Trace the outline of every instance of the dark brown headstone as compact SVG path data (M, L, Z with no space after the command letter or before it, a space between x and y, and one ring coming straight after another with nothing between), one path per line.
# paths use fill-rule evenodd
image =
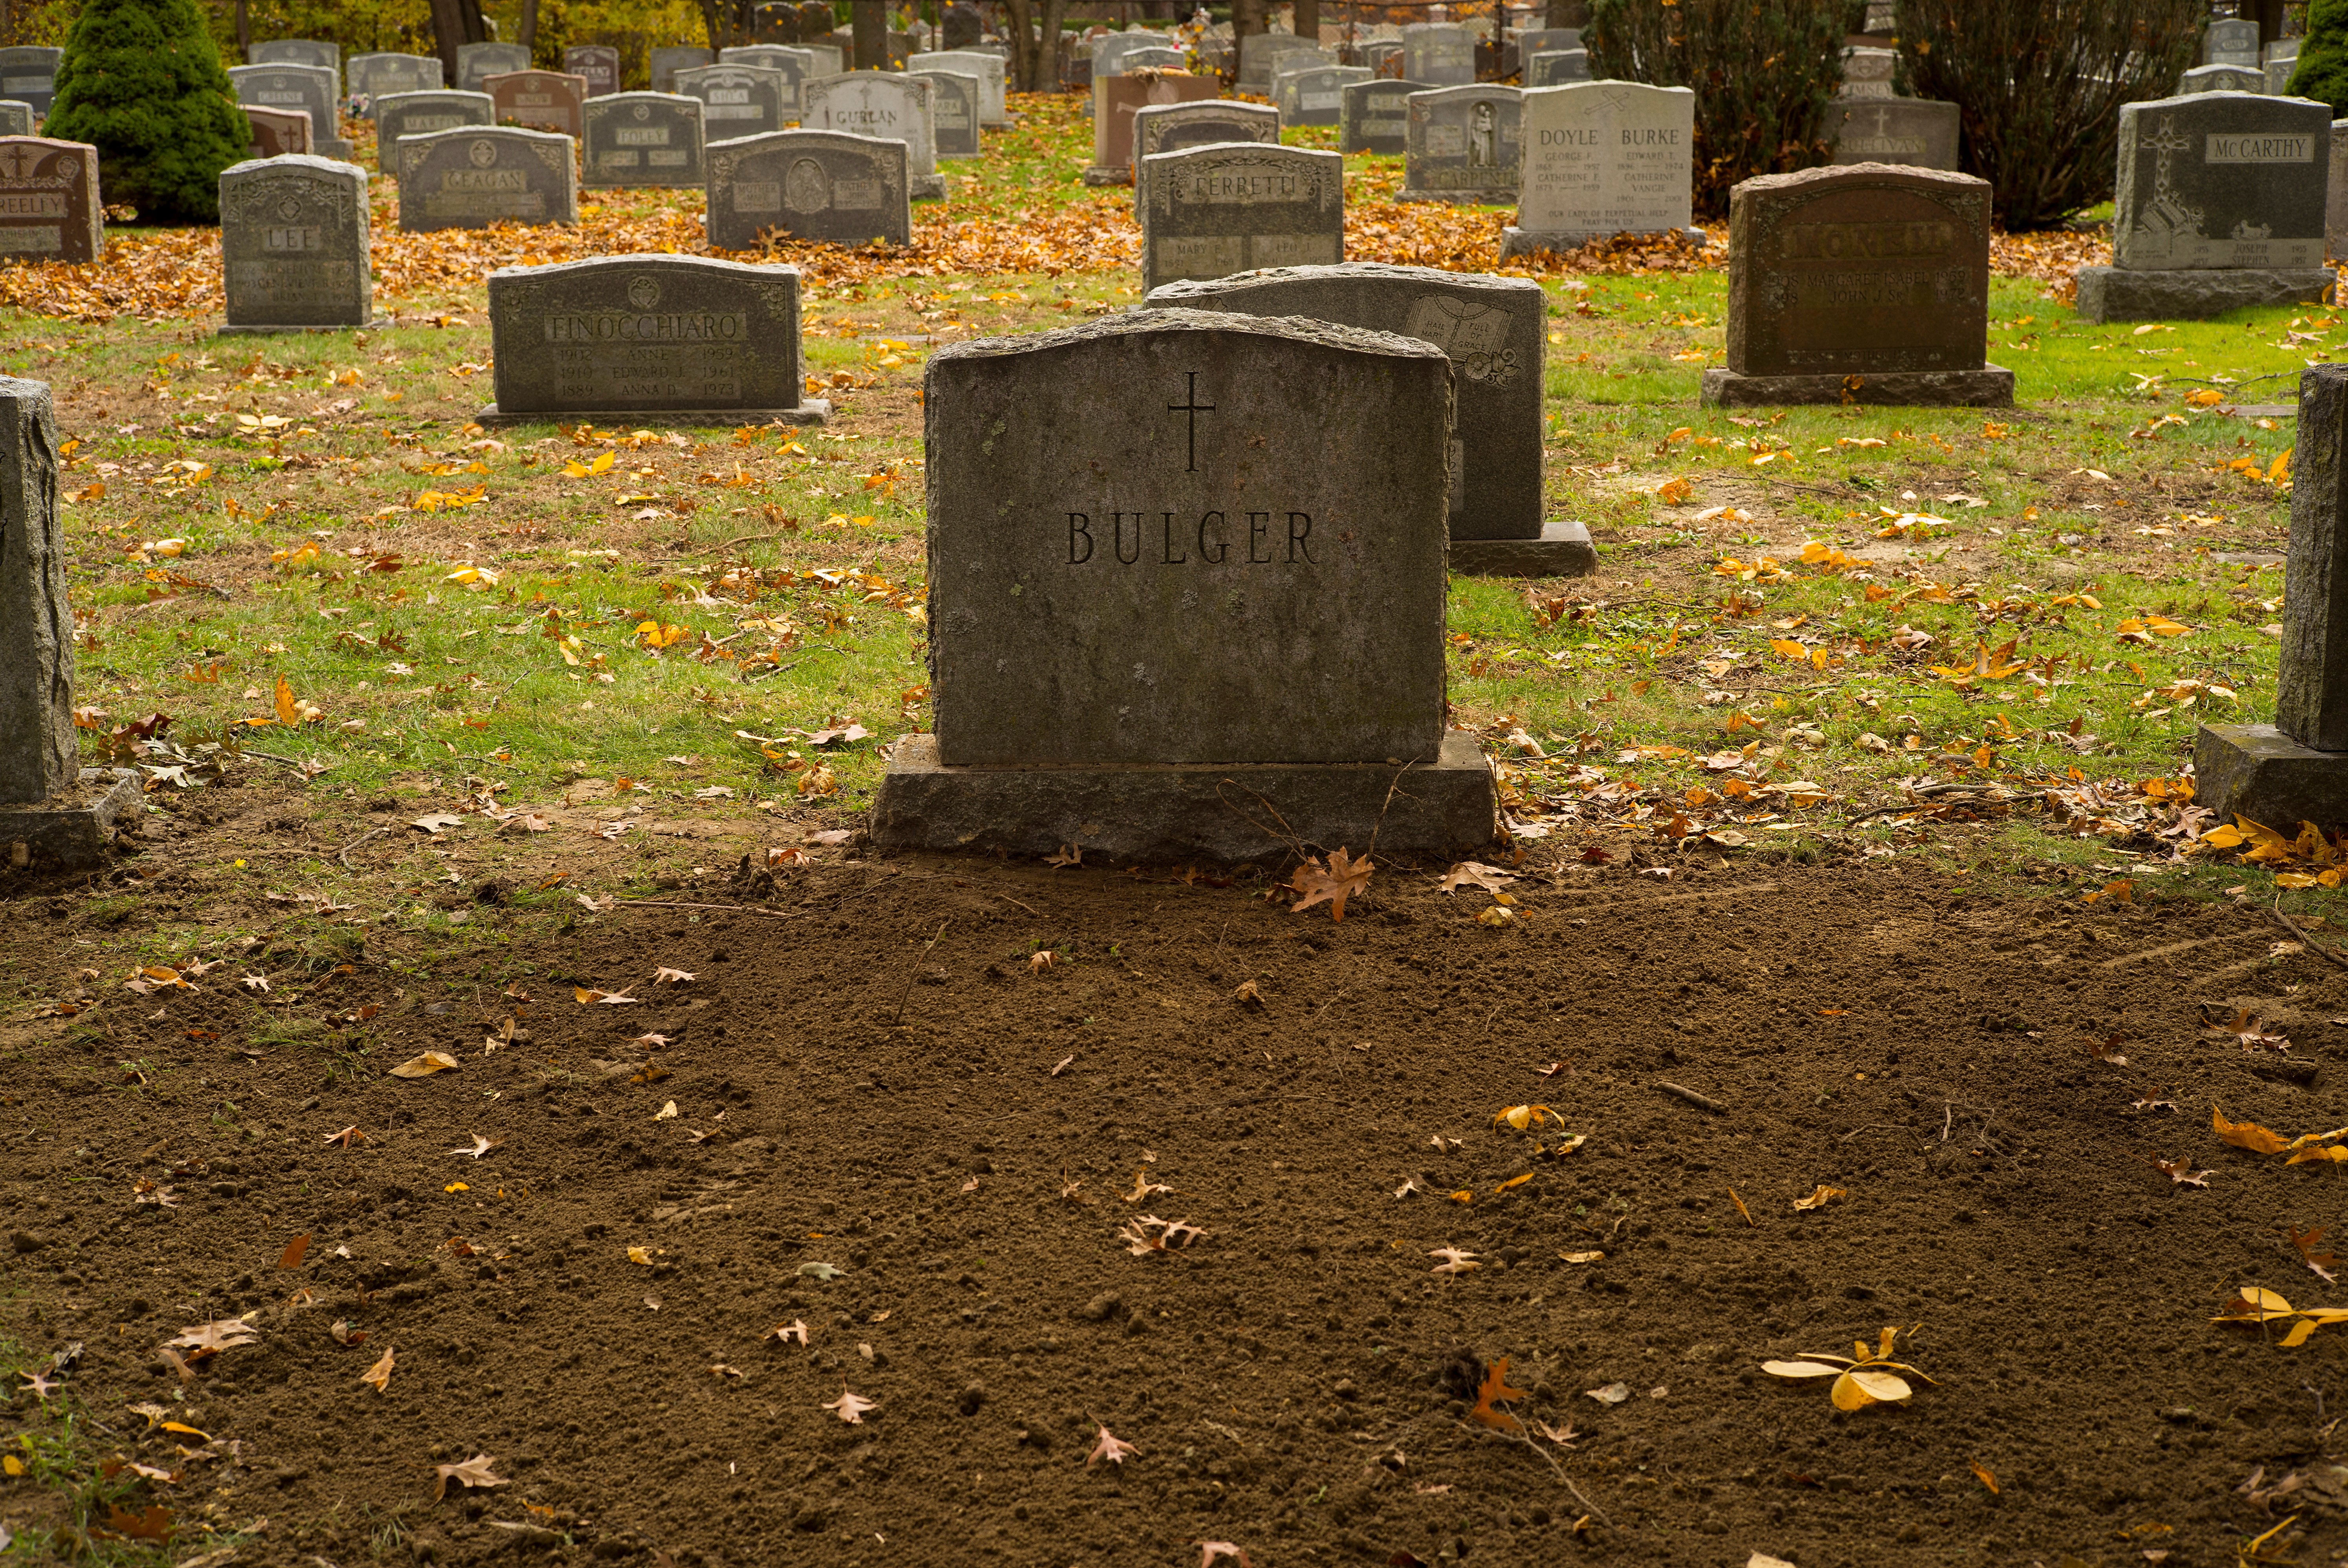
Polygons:
M0 138L0 258L87 262L98 260L103 246L103 207L98 187L98 152L91 145L36 137Z
M241 106L252 129L251 157L260 159L311 153L311 123L307 112L281 110L249 104Z
M582 108L589 95L589 81L585 77L535 69L488 76L481 87L490 95L499 123L515 123L530 128L552 131L576 138L582 134Z

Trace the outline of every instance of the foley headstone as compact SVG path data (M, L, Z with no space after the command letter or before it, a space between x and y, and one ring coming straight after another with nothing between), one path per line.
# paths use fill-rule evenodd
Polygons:
M20 100L0 99L0 136L32 136L36 128L36 117L30 105ZM307 118L300 116L303 135L306 138ZM248 110L249 115L254 112L268 112Z
M1705 404L1728 405L1840 405L2006 406L2013 403L2013 374L1986 363L1991 188L1987 181L1949 171L1862 163L1748 179L1732 190L1727 368L1705 371L1701 392Z
M782 121L798 120L802 113L801 84L810 77L826 73L819 71L815 52L802 47L778 45L757 45L729 47L719 52L718 66L741 66L774 71L783 78L779 108ZM756 131L711 128L713 140L738 134L763 134L765 129L783 129L782 123Z
M1957 168L1960 125L1960 107L1953 102L1903 97L1830 100L1826 119L1826 136L1834 148L1832 164L1879 163L1945 169Z
M1085 183L1098 185L1124 183L1133 179L1133 117L1143 108L1219 100L1220 82L1212 77L1150 71L1133 75L1096 75L1092 85L1094 162L1081 173Z
M487 77L482 86L491 97L498 120L577 137L582 132L582 108L589 95L585 77L535 69Z
M357 166L304 155L241 162L220 175L221 236L227 333L326 330L376 325L372 305L366 172Z
M339 136L340 124L335 73L315 66L246 65L229 68L228 73L240 102L268 108L307 112L312 119L312 146L325 156L346 161L352 149Z
M1374 80L1375 75L1369 67L1317 66L1282 74L1276 84L1276 103L1284 124L1295 126L1334 126L1341 123L1344 102L1343 92L1347 86Z
M1006 61L997 53L973 49L952 49L914 55L909 60L907 69L916 71L937 69L962 71L976 75L981 80L980 124L983 128L1004 128L1009 125L1006 94Z
M716 62L714 52L706 47L676 46L652 48L649 55L650 90L659 93L673 93L675 73L679 70L706 66Z
M439 89L391 95L376 102L379 169L396 176L398 169L396 149L401 138L461 127L488 127L495 123L494 105L489 94Z
M982 155L980 108L983 87L977 75L945 69L916 69L907 74L931 84L937 157L941 159L972 159Z
M1612 80L1527 90L1522 95L1525 149L1518 224L1503 231L1502 257L1573 248L1595 238L1681 231L1695 244L1704 241L1701 230L1691 231L1694 97L1693 90Z
M1211 279L1264 267L1333 264L1344 260L1343 157L1334 152L1268 145L1221 143L1155 155L1145 160L1141 176L1144 291L1185 279Z
M496 401L475 416L483 425L583 419L596 425L662 423L714 425L824 423L829 405L802 396L798 269L702 257L640 253L496 270L488 281Z
M338 101L342 96L343 65L340 46L328 40L278 39L254 43L248 55L249 63L256 64L298 65L325 69L335 76L336 86L335 96Z
M492 42L461 44L458 49L458 87L462 90L486 91L487 77L530 69L530 52L518 44Z
M2261 65L2259 24L2253 19L2221 19L2209 22L2204 34L2201 63L2207 65L2238 65L2256 68Z
M606 96L620 90L621 54L615 46L604 45L582 45L566 47L562 57L564 73L584 78L589 97Z
M931 89L926 82L898 73L867 71L810 78L802 85L802 127L808 129L823 129L901 141L908 149L907 176L912 200L942 200L945 194L944 178L937 172Z
M281 110L248 104L240 106L251 129L250 149L252 158L262 159L310 154L312 149L310 116L302 110Z
M2263 71L2256 67L2229 65L2213 65L2192 67L2180 75L2177 96L2221 91L2265 94L2268 89L2267 78Z
M1431 88L1413 95L1406 100L1405 181L1397 200L1509 203L1517 199L1523 162L1522 96L1519 89L1495 84Z
M582 185L591 188L687 188L704 185L705 133L701 100L677 93L626 92L590 100L584 107L585 135L582 144Z
M367 117L374 118L374 103L394 94L441 90L445 81L443 64L438 57L394 53L373 53L351 56L345 70L348 90L353 97L368 99Z
M758 248L763 234L772 231L790 239L860 246L877 241L903 247L911 241L906 148L902 141L821 130L798 129L720 143L708 151L707 241L716 250L747 251Z
M1454 24L1422 23L1403 26L1404 77L1438 87L1473 84L1476 80L1474 50L1477 34L1470 28Z
M103 202L98 188L99 169L97 149L91 145L36 137L0 137L0 259L88 262L98 261L103 251Z
M1592 79L1586 51L1577 50L1547 52L1529 56L1523 73L1523 85L1527 87L1559 86Z
M1854 46L1842 51L1843 78L1839 96L1848 98L1889 98L1894 97L1894 77L1898 57L1896 50L1869 46Z
M399 226L404 231L419 232L455 228L485 228L499 222L576 225L578 180L573 139L560 134L502 127L453 128L403 137L396 149Z
M2312 100L2238 93L2210 93L2129 104L2120 108L2112 267L2080 268L2076 277L2079 318L2090 322L2205 318L2244 305L2316 302L2333 281L2324 261L2332 109Z
M1376 78L1344 87L1341 115L1340 152L1402 155L1407 150L1407 99L1414 94L1429 90L1426 85L1406 80Z
M1492 835L1490 769L1444 714L1445 513L1452 368L1433 345L1323 322L1146 309L1040 335L953 344L934 354L926 371L930 671L936 728L894 748L870 825L887 846L1035 853L1078 844L1107 861L1272 860L1292 836L1323 848L1428 856L1465 855Z
M785 97L793 97L790 80L780 71L766 67L721 62L717 65L676 72L675 79L678 95L702 101L705 136L710 141L762 134L785 128Z
M30 103L36 116L45 118L55 97L55 78L62 62L64 51L58 47L22 46L0 48L0 97Z

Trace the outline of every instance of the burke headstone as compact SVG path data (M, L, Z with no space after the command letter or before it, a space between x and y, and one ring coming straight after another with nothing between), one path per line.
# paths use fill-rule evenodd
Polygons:
M45 118L55 97L55 77L63 59L63 48L25 46L0 48L0 97L30 103L36 116Z
M860 246L876 241L901 246L910 244L911 220L905 145L901 141L830 131L798 129L723 142L710 149L707 210L708 241L713 248L737 251L757 249L762 232L776 230L790 239Z
M438 89L396 94L376 101L379 169L396 176L398 167L396 150L398 141L405 137L461 127L491 126L495 120L494 104L489 94Z
M1339 149L1344 153L1406 154L1407 149L1407 99L1414 94L1429 90L1426 84L1386 78L1377 78L1344 88Z
M248 104L240 106L251 128L250 153L255 159L311 153L311 118L303 110L281 110ZM30 134L12 131L6 134Z
M716 62L712 49L697 46L663 46L651 49L649 56L650 88L654 92L669 93L674 91L674 76L677 70L706 66Z
M1338 67L1318 66L1284 73L1276 81L1276 102L1284 124L1295 126L1333 126L1341 124L1344 87L1375 79L1375 72L1365 67Z
M585 107L582 184L590 188L685 188L703 185L705 178L704 107L698 98L672 93L626 92L589 100Z
M1906 98L1837 99L1829 102L1825 132L1835 149L1832 164L1880 163L1947 169L1957 168L1961 109L1952 101Z
M578 183L572 138L514 128L453 128L403 137L396 149L399 223L403 231L417 232L453 228L481 228L508 221L525 225L576 224Z
M357 166L303 155L241 162L220 175L221 236L227 333L335 329L373 325L366 172Z
M1612 80L1526 90L1522 95L1525 153L1518 226L1504 231L1502 258L1545 250L1564 251L1595 238L1689 230L1692 213L1694 96L1692 90ZM1688 238L1701 244L1702 231L1693 231Z
M482 85L492 99L499 122L512 121L530 128L551 130L576 138L582 132L582 108L589 94L585 77L541 70L526 70L488 77Z
M711 141L770 132L785 128L787 97L796 102L791 81L783 72L767 67L723 62L712 67L693 68L675 73L677 94L701 100L705 138Z
M523 71L530 68L530 53L518 44L493 42L461 44L458 49L458 87L460 90L485 91L488 77Z
M1184 279L1212 279L1262 267L1333 264L1344 261L1343 157L1334 152L1265 145L1221 143L1155 155L1146 161L1141 178L1145 291Z
M335 74L322 67L278 65L246 65L229 68L228 73L240 102L277 109L307 111L312 120L312 147L338 160L348 160L350 145L341 138Z
M982 156L980 109L983 87L981 79L976 74L947 69L914 69L908 74L932 85L933 120L937 140L936 156L941 159L968 159Z
M945 193L943 178L936 172L935 141L930 90L927 83L898 73L867 71L811 78L802 85L802 127L808 129L827 129L852 135L899 140L908 148L907 174L911 197L916 200L942 199Z
M621 56L617 47L604 45L582 45L566 47L563 56L563 72L582 77L588 83L587 91L590 97L606 96L620 90Z
M374 118L373 103L393 94L441 90L445 81L444 68L438 57L393 53L373 53L355 56L348 61L345 75L351 97L369 99L368 118Z
M1523 161L1521 92L1498 84L1430 88L1407 98L1405 183L1396 200L1506 203L1517 199Z
M97 149L91 145L36 137L0 138L0 258L87 262L97 261L103 251L103 202L98 188L99 167Z

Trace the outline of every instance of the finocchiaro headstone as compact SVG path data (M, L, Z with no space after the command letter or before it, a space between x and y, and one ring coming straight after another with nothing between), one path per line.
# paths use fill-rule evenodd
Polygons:
M219 176L226 333L329 330L376 325L372 304L366 172L355 165L303 155L237 163Z
M930 663L936 731L899 743L875 807L872 835L888 845L1034 853L1072 843L1124 859L1241 861L1279 855L1288 843L1398 855L1461 855L1488 841L1494 823L1489 768L1445 720L1444 559L1453 367L1432 344L1318 321L1144 309L1049 333L952 345L932 355L926 374Z

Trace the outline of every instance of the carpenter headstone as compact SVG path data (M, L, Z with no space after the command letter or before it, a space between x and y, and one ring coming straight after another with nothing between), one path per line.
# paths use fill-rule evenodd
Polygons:
M982 155L980 116L982 80L974 74L945 69L920 69L908 73L932 85L933 124L937 140L936 154L940 159L972 159Z
M701 100L705 138L712 141L743 136L758 135L784 128L786 97L797 97L785 73L768 67L721 62L715 66L685 70L675 74L677 94Z
M1900 97L1830 100L1826 119L1826 135L1834 148L1832 164L1881 163L1953 170L1958 165L1960 106L1949 101Z
M579 76L588 83L587 91L590 97L606 96L621 90L621 54L615 46L604 45L582 45L566 47L562 57L564 73Z
M1344 87L1375 79L1375 72L1364 67L1317 66L1283 73L1276 82L1276 103L1284 124L1297 126L1333 126L1341 124Z
M227 333L298 331L367 326L373 323L366 171L357 166L302 155L237 163L220 176L221 239Z
M2237 92L2264 95L2267 90L2267 79L2263 71L2258 67L2230 65L2211 65L2192 67L2180 75L2178 96L2213 92Z
M274 108L308 112L312 121L312 145L323 155L341 160L349 159L350 146L339 137L340 123L335 74L322 67L276 65L246 65L229 68L228 73L240 102Z
M57 500L58 443L47 384L0 376L0 626L8 629L0 639L0 804L46 803L70 791L79 780L79 751L74 715L74 622L68 599L67 566L73 552Z
M585 77L549 71L526 70L489 77L482 87L491 97L498 120L577 137L582 130L582 107L589 95Z
M972 48L978 45L983 36L983 20L978 7L968 0L956 0L946 8L942 23L943 44L947 51Z
M1437 87L1473 84L1476 79L1474 48L1477 36L1473 29L1454 24L1422 23L1406 26L1401 30L1404 53L1403 74L1411 80L1425 82Z
M590 188L691 188L705 183L704 107L698 98L672 93L625 92L591 100L585 105L582 184Z
M1586 51L1575 50L1545 52L1529 56L1523 72L1523 85L1528 87L1558 86L1592 79Z
M1430 88L1406 99L1406 179L1397 200L1509 203L1517 198L1522 166L1522 117L1520 90L1496 84Z
M1087 184L1123 184L1133 178L1133 120L1140 108L1219 100L1220 83L1213 77L1148 71L1138 75L1095 76L1092 87L1094 161L1081 175Z
M731 47L721 51L717 65L737 65L775 71L782 77L780 113L784 121L798 120L802 111L801 84L814 75L828 74L818 70L818 56L809 49L791 46L764 45ZM759 132L718 131L713 128L713 140L736 134L764 134ZM781 123L766 128L783 129Z
M1692 219L1694 96L1692 90L1612 80L1525 90L1522 97L1525 152L1518 224L1503 231L1502 258L1545 250L1566 251L1594 238L1689 230ZM1688 237L1701 242L1700 230Z
M1854 46L1842 51L1843 78L1839 96L1849 98L1889 98L1894 96L1893 79L1898 57L1895 50L1869 46Z
M64 50L60 47L23 46L0 48L0 96L31 104L36 116L45 118L55 97L55 77L62 61Z
M376 102L378 168L396 176L398 169L396 152L396 144L404 137L462 127L486 127L495 124L494 103L487 93L438 89L391 95Z
M97 149L91 145L37 137L0 138L0 259L94 262L103 252L103 201L98 187L99 169Z
M706 66L716 62L716 55L705 46L657 46L649 52L650 87L654 92L667 93L674 91L674 76L677 70Z
M762 233L775 231L792 239L858 246L876 241L901 246L911 243L911 220L906 146L901 141L824 130L798 129L724 142L710 149L707 204L708 241L712 248L739 251L757 249Z
M0 136L30 136L35 133L36 118L30 105L20 100L0 99ZM306 138L307 120L304 115L301 119L303 133Z
M2260 66L2260 26L2254 19L2221 19L2209 22L2204 34L2201 63L2208 65L2240 65L2255 68Z
M530 67L530 52L516 43L484 42L460 45L458 50L458 87L462 90L485 91L487 77L527 70Z
M374 53L355 56L347 62L346 77L350 95L368 101L368 118L374 118L374 104L393 94L441 90L445 82L443 64L438 57L395 53Z
M1337 64L1336 59L1313 43L1290 35L1251 34L1239 41L1241 67L1237 85L1240 91L1268 97L1279 72L1313 63Z
M1006 62L1001 55L987 50L963 49L917 54L908 61L908 69L917 71L932 69L957 70L977 75L981 81L980 124L986 128L1001 128L1009 126L1006 95Z
M528 225L576 223L578 182L573 138L560 134L502 127L454 128L404 136L396 148L399 227L414 233L454 228L485 228L500 221Z
M310 117L305 111L268 108L256 105L240 105L251 128L250 153L255 159L311 153L312 147Z
M1429 90L1426 84L1386 78L1375 78L1344 87L1340 132L1340 151L1345 153L1405 154L1407 147L1407 99L1414 94Z
M1145 290L1184 279L1214 278L1263 267L1331 264L1344 261L1343 157L1334 152L1269 145L1221 143L1154 155L1144 163L1141 181Z
M903 74L869 71L811 78L802 85L802 127L808 129L824 129L902 141L908 149L907 174L912 200L941 200L945 193L943 178L936 170L935 140L929 84Z

